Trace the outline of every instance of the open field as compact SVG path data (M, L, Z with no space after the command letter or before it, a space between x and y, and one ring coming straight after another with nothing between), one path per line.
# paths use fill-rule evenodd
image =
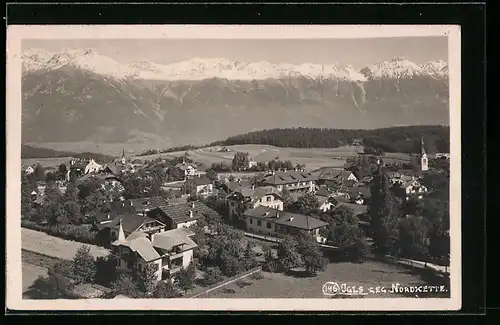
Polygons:
M77 250L85 244L66 240L57 237L51 236L45 233L24 228L21 228L21 239L22 249L25 250L61 259L72 260ZM109 251L101 247L90 245L86 245L91 247L91 253L96 257L101 257L109 255Z
M343 167L347 158L359 155L363 151L363 147L359 146L347 146L336 148L283 148L267 145L250 145L244 145L226 146L231 152L218 152L220 147L210 147L194 150L188 152L191 158L196 162L202 163L209 166L213 163L222 162L230 164L235 153L239 151L248 152L255 161L263 162L267 163L277 157L281 160L289 160L294 164L305 164L308 170L313 170L325 167ZM143 160L153 160L160 157L161 158L176 157L184 155L186 151L181 151L166 153L162 153L145 156L135 156L149 148L143 144L138 144L131 147L127 144L120 144L106 143L100 144L98 148L95 143L77 142L79 143L45 143L36 145L51 149L64 151L77 152L91 152L117 156L121 155L121 152L125 146L126 154L129 158L137 158ZM62 163L71 159L71 157L64 157L62 158L44 158L22 159L23 164L33 164L38 162L43 166L57 166ZM409 155L402 153L387 153L382 159L387 162L404 162L409 160Z
M208 147L188 152L191 159L209 166L213 163L224 162L230 164L235 153L239 151L249 153L251 158L259 162L263 162L267 163L277 157L281 160L289 160L294 164L305 164L307 169L312 170L327 166L332 167L342 167L348 157L357 156L363 148L352 146L328 149L316 148L282 148L266 145L236 145L227 147L231 152L217 152L221 147ZM166 153L137 157L141 159L152 160L161 157L171 157L184 155L185 151Z
M168 142L162 143L158 143L157 145L148 143L98 143L94 141L84 141L80 142L60 142L46 143L48 142L40 143L26 143L27 145L31 145L37 147L41 147L59 151L78 153L90 152L104 154L119 157L121 156L123 150L125 150L127 156L131 156L139 154L149 149L163 149L168 148L171 146Z
M66 163L71 160L75 158L71 157L58 157L56 158L35 158L23 159L21 160L22 164L27 166L30 165L34 165L38 163L43 167L53 166L56 167L63 163Z
M384 286L389 292L393 283L398 283L402 285L423 285L428 284L420 276L404 267L375 261L367 261L361 264L345 263L330 263L325 271L320 273L315 277L297 277L276 273L262 272L263 279L257 280L248 278L244 280L248 285L240 288L237 283L233 283L200 297L201 298L323 298L328 297L322 294L322 286L327 282L337 282L339 285L344 283L350 286L363 286L364 290L368 290L368 287ZM384 294L380 293L378 294L370 294L365 297L391 298L392 294L388 293ZM232 289L234 293L228 292Z

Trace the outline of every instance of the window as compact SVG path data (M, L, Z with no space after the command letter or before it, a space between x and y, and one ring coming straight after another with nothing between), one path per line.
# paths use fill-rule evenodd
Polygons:
M257 226L261 226L261 220L257 220Z
M250 218L250 224L253 224L253 220L254 219Z
M265 199L267 199L267 203L268 202L272 201L272 198L273 197L269 196Z
M270 229L272 228L272 226L270 222L267 222L267 228Z

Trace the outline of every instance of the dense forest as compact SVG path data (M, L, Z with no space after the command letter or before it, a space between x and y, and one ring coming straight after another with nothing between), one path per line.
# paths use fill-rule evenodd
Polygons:
M358 141L363 145L369 147L382 150L386 152L395 152L414 153L419 151L420 147L420 139L423 137L426 150L431 153L440 152L449 152L449 133L450 131L448 126L407 126L403 127L395 127L369 130L357 129L296 128L276 129L265 130L252 132L227 138L226 140L212 143L211 145L226 145L224 146L247 144L256 144L271 145L279 147L312 148L334 148L345 145L351 145Z
M112 161L115 157L107 155L95 153L86 152L82 153L76 153L72 152L58 151L46 148L27 146L29 145L22 145L21 150L21 159L44 158L73 157L79 159L93 159L97 161L106 162Z

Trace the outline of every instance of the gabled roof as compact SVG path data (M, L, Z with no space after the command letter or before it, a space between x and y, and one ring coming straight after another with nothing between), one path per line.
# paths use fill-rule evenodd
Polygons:
M275 188L271 186L262 186L254 188L242 187L241 187L237 189L227 196L228 198L234 195L234 194L238 194L242 196L244 198L252 202L258 200L263 197L267 195L274 195L278 197L278 198L282 198L282 196L280 192Z
M155 250L151 242L147 237L139 236L140 237L130 239L130 240L126 239L125 241L120 241L118 240L112 243L112 245L117 246L124 246L129 247L132 251L136 252L147 262L149 262L161 258L160 254Z
M348 193L352 199L352 197L355 197L359 195L357 194L361 194L363 197L367 198L370 198L371 196L371 189L368 187L364 187L360 186L358 187L352 187L348 189Z
M115 218L112 222L105 224L103 228L115 228L119 226L120 220L122 221L122 227L125 233L131 233L137 230L142 225L147 222L158 221L149 217L139 216L134 213L124 213Z
M274 175L268 175L264 177L263 183L273 185L291 184L294 183L310 181L318 181L318 175L313 173L297 171L287 171L285 172L275 172Z
M157 234L153 237L153 241L152 243L154 247L159 248L163 250L169 251L173 248L177 246L181 246L182 250L188 250L196 248L197 244L189 237L187 232L181 229L174 229Z
M327 226L329 224L318 219L308 216L281 211L267 207L263 206L259 206L255 208L245 211L244 215L255 218L275 223L281 225L307 230L315 229Z
M350 175L353 174L351 171L336 169L322 169L324 170L320 171L319 178L321 180L326 180L343 181L347 180Z
M200 201L195 201L179 204L171 205L160 207L150 212L154 214L154 211L160 211L165 217L169 219L175 223L181 223L186 222L192 220L196 220L200 218L205 215L219 215L215 211L210 208ZM192 211L193 217L190 217L190 211Z
M331 196L333 194L328 190L327 186L320 186L316 192L316 196L320 196L325 197Z
M147 210L151 210L160 207L167 206L168 204L166 200L162 197L157 196L159 197L150 197L146 198L130 199L125 201L125 204L127 204L133 207L135 211L139 213Z

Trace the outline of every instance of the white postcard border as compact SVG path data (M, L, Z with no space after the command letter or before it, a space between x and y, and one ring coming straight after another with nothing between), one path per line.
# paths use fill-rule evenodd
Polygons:
M462 302L461 277L461 96L461 51L460 26L446 25L300 25L261 25L248 26L240 25L144 25L55 26L7 26L7 107L6 111L7 129L7 158L6 203L7 207L6 228L6 307L12 310L37 310L41 311L76 310L152 310L184 310L201 311L206 310L241 311L432 311L459 310ZM358 38L428 36L441 36L448 35L450 102L450 168L451 172L450 229L451 248L450 275L451 297L447 298L323 299L202 299L194 298L172 299L137 299L124 301L119 299L59 300L22 300L20 208L21 142L21 39L113 39L133 38L152 39L156 38L199 39L249 39L254 38L265 39Z

